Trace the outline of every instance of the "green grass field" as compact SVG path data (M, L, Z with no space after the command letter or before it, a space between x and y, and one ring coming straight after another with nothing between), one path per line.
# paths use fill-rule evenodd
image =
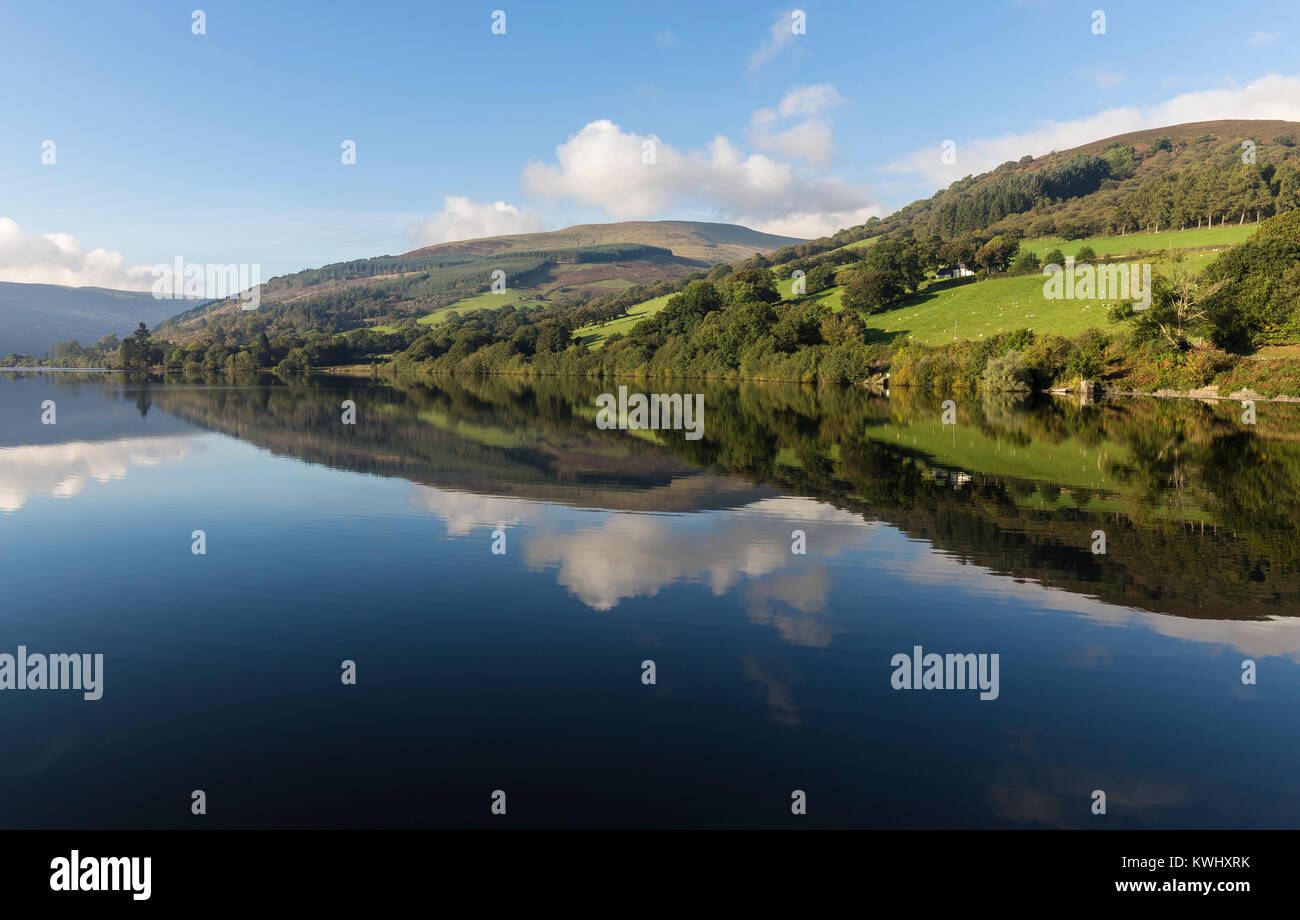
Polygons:
M864 248L874 243L879 237L872 237L846 244L833 251L850 250L854 250Z
M663 309L671 295L663 295L634 306L627 315L605 323L586 326L574 331L575 338L586 343L590 347L596 348L602 346L608 337L616 333L626 334L638 323Z
M863 318L869 327L880 331L882 338L903 339L933 345L960 339L977 339L1024 327L1043 333L1074 335L1090 327L1106 325L1105 308L1097 301L1047 300L1043 294L1043 279L1039 274L1019 277L997 278L952 286L938 283L922 291L909 303L885 312Z
M463 298L419 318L417 322L424 325L429 325L443 320L451 316L482 309L498 308L511 305L528 303L537 293L533 288L508 288L504 292L496 293L489 291Z
M904 339L931 345L954 341L954 319L958 339L980 338L1025 327L1044 333L1073 335L1092 327L1106 328L1106 310L1103 301L1048 300L1043 297L1044 278L1040 275L997 278L955 285L951 282L935 282L899 307L863 318L877 341ZM585 327L576 331L574 336L597 348L614 332L628 333L635 324L664 307L666 296L635 306L631 315L605 324ZM840 312L842 288L834 287L812 298L829 305L834 312ZM786 279L777 283L784 299L791 299L792 279Z
M1044 276L1036 274L1024 276L1005 276L961 283L943 281L929 282L914 298L890 310L863 318L869 328L875 332L877 340L907 340L930 345L984 337L1025 327L1044 334L1075 335L1091 327L1107 328L1107 300L1047 300L1043 294ZM1023 241L1021 246L1042 255L1054 247L1072 255L1086 243L1100 256L1139 251L1159 251L1172 245L1177 249L1235 245L1251 235L1254 225L1156 234L1135 234L1124 237L1096 238L1067 244L1063 239L1047 238ZM1186 266L1199 272L1218 256L1216 251L1204 250L1184 253ZM815 296L816 301L829 305L834 312L840 312L842 288L836 287ZM792 278L777 281L783 299L791 300Z
M1106 309L1102 301L1048 300L1043 295L1043 276L1029 275L955 284L951 282L934 282L899 306L863 318L875 341L910 341L930 345L989 336L1022 328L1030 328L1038 332L1073 335L1091 327L1106 327ZM816 301L828 304L834 312L840 312L842 289L837 287L816 296Z
M1051 249L1059 249L1067 256L1075 255L1086 244L1100 257L1133 252L1155 252L1170 249L1193 249L1205 247L1229 247L1244 241L1256 231L1258 225L1248 224L1239 226L1230 224L1209 229L1173 231L1153 234L1148 233L1114 237L1092 237L1081 240L1067 241L1058 237L1045 237L1021 240L1021 251L1030 250L1041 259Z
M1114 300L1047 299L1044 295L1044 277L1039 274L1012 277L1006 276L962 283L933 282L908 301L890 310L864 317L866 325L877 332L877 340L907 340L930 345L987 337L1021 328L1029 328L1040 334L1076 335L1091 327L1108 329L1107 306ZM1185 263L1196 271L1204 268L1217 254L1210 252L1189 253ZM838 312L840 289L836 288L817 297Z
M1044 276L1036 274L1024 276L1002 276L962 283L947 281L928 282L918 294L896 308L863 318L877 341L911 341L932 345L985 337L1026 327L1043 334L1075 335L1091 327L1107 329L1106 309L1111 300L1047 300L1043 293ZM1240 243L1256 231L1253 225L1098 238L1067 242L1056 237L1023 240L1021 246L1041 256L1054 247L1071 256L1086 244L1101 258L1133 252L1161 252L1170 248L1184 251L1186 267L1199 272L1217 257L1218 251ZM659 297L633 308L630 315L604 324L584 327L574 334L593 347L599 347L614 332L628 333L639 321L663 308L668 297ZM836 286L812 298L840 312L842 289ZM778 279L777 286L784 300L792 300L793 279L787 277ZM873 242L875 238L849 244L844 248L862 248ZM1152 270L1159 271L1164 259L1154 260Z
M542 289L537 287L508 287L506 291L499 293L488 291L464 297L416 319L421 325L430 325L443 321L451 317L485 309L497 309L507 306L536 306L544 303ZM581 282L580 288L591 291L593 296L620 291L634 283L623 278ZM562 278L575 270L591 267L582 265L553 266L552 273ZM561 283L547 287L545 294L565 294L570 292L571 288Z

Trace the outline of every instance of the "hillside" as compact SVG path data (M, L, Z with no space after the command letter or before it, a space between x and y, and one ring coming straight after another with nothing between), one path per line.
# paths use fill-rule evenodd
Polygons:
M1300 343L1299 276L1300 124L1232 121L1170 127L1099 140L1075 149L1010 161L888 215L814 241L792 242L765 253L750 249L784 242L737 227L679 222L612 224L445 244L297 273L265 284L260 310L245 312L228 303L196 309L159 328L160 339L188 345L165 348L165 366L190 373L249 373L268 366L292 374L320 366L388 363L398 372L672 376L837 382L881 379L890 368L905 372L890 379L971 388L995 356L1009 387L1067 384L1084 374L1140 387L1265 384L1270 392L1290 392L1296 368L1246 366L1255 349ZM1161 283L1153 301L1134 311L1131 298L1088 288L1064 297L1044 289L1042 263L1062 263L1068 255L1080 263L1136 262ZM727 263L685 257L703 247L715 257L733 246L745 256ZM795 294L793 278L803 274L807 290ZM1181 286L1182 307L1173 308L1174 284Z
M865 318L867 341L887 343L907 341L930 345L981 338L1026 327L1047 334L1074 335L1092 327L1106 326L1106 311L1110 302L1103 298L1045 301L1042 296L1043 276L1036 274L1014 276L1003 274L978 281L926 279L915 294ZM1130 262L1140 258L1159 263L1172 252L1179 253L1189 266L1202 269L1218 254L1250 237L1257 225L1253 224L1111 237L1097 236L1071 242L1055 236L1020 240L1020 252L1032 252L1041 259L1051 250L1058 249L1068 256L1076 256L1084 247L1091 248L1099 259ZM628 307L626 315L601 323L590 323L575 330L575 339L598 348L613 334L629 335L638 323L657 314L668 304L668 294ZM773 268L782 302L822 304L835 313L842 311L843 284L801 297L794 296L787 266ZM866 241L840 249L861 250Z
M462 299L488 293L498 277L513 294L523 291L539 297L571 295L581 300L610 285L620 288L633 284L658 281L700 271L707 264L674 256L669 250L650 246L614 244L546 250L513 250L482 254L442 251L380 257L334 264L271 279L261 287L259 308L246 312L234 297L177 314L158 328L170 340L184 342L217 336L242 341L262 331L272 336L282 333L332 333L421 319ZM566 283L561 276L578 273L573 283ZM502 305L517 299L513 296L502 298Z
M1109 328L1106 316L1113 299L1098 297L1048 301L1042 295L1044 276L1037 273L1025 275L1002 274L984 279L927 280L914 295L865 318L868 341L889 343L906 341L929 345L980 339L1023 328L1043 334L1073 336L1092 328ZM1129 263L1143 259L1159 265L1172 253L1177 253L1188 267L1202 270L1220 253L1248 238L1257 228L1252 224L1119 237L1096 237L1070 242L1054 237L1021 240L1020 250L1042 257L1054 248L1074 257L1085 247L1092 248L1098 259ZM836 312L842 311L843 286L835 286L810 298ZM789 279L778 284L785 300L793 300Z
M560 318L588 344L600 344L612 331L632 332L637 317L649 316L690 277L702 277L712 265L751 259L761 251L780 280L828 261L836 270L855 264L880 240L923 240L931 270L972 260L978 247L996 235L1041 244L1042 251L1074 240L1124 238L1140 233L1241 228L1263 216L1300 205L1300 125L1278 121L1223 121L1174 126L1098 140L1074 149L1010 161L986 173L965 178L886 217L813 241L790 240L730 225L680 221L632 222L577 226L550 232L475 239L424 247L403 254L336 264L273 279L262 287L262 308L245 314L232 300L199 308L166 323L159 333L174 342L213 341L247 345L257 336L336 334L366 329L390 338L349 356L382 354L407 347L419 334L410 323L433 329L463 314L507 306ZM1252 139L1254 163L1242 163L1242 139ZM506 291L491 291L493 277L505 280Z
M141 320L151 325L175 313L176 302L154 299L149 292L126 292L100 288L0 282L0 357L10 353L42 355L53 349L56 343L75 338L84 347L107 335L127 336Z
M1084 234L1119 235L1141 229L1155 232L1229 222L1244 223L1273 208L1286 211L1300 204L1300 123L1271 120L1227 120L1179 125L1130 133L1095 141L1070 150L1005 162L992 171L960 179L931 197L912 203L886 218L864 225L876 234L904 233L918 238L936 235L946 239L983 231L994 234L1017 228L1026 236L1051 235L1033 230L1033 221L1065 223Z
M1162 258L1172 251L1182 252L1193 266L1204 267L1212 255L1249 237L1259 217L1300 207L1300 124L1275 120L1226 120L1169 126L1100 139L1069 150L1007 162L991 171L959 180L929 198L916 201L887 216L821 239L771 252L774 273L788 300L791 274L827 261L837 269L854 264L880 238L926 241L936 261L960 255L960 242L970 241L968 259L978 245L999 234L1018 239L1020 248L1041 258L1054 248L1072 256L1085 244L1100 258ZM868 318L869 340L886 342L902 339L938 344L960 340L1025 326L1067 335L1104 322L1104 302L1040 302L1041 279L992 277L976 288L927 282L920 293ZM579 340L598 346L614 332L628 334L637 322L663 309L665 297L630 306L624 316L580 327ZM841 290L837 285L810 298L839 311ZM1253 140L1254 163L1243 163L1243 140ZM941 252L942 243L953 244L951 254Z
M1095 141L1077 149L1008 162L992 171L960 180L934 196L835 235L718 266L677 289L613 298L545 321L496 310L439 324L395 358L398 373L521 373L851 382L874 380L929 388L1019 390L1077 385L1079 379L1099 380L1120 389L1252 388L1267 395L1296 395L1300 366L1291 356L1300 337L1300 124L1232 121L1179 126ZM1103 287L1099 263L1122 263L1151 279L1146 296ZM1072 255L1086 284L1061 293L1062 264Z
M214 338L245 342L263 332L272 337L281 333L340 332L368 328L388 333L411 319L430 323L443 311L510 305L549 308L569 308L638 286L653 286L708 269L712 264L800 242L731 225L676 221L584 225L543 233L503 236L440 244L402 254L338 263L271 279L262 286L260 308L245 312L234 298L208 304L170 318L158 331L169 340L183 343ZM498 294L491 290L495 278L505 283L506 292Z
M585 224L548 232L502 236L439 244L406 253L406 258L442 253L489 255L515 251L560 249L620 243L653 246L668 249L677 257L711 264L741 260L759 252L767 253L782 247L806 242L798 239L762 233L739 225L667 220L663 221L630 221L606 224Z

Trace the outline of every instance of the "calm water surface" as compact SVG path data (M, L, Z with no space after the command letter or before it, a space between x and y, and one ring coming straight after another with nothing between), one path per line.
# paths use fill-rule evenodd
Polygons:
M705 387L705 437L597 430L594 397L604 388L585 382L468 381L392 386L360 381L250 385L133 382L98 374L0 376L0 649L104 654L104 697L92 703L71 692L1 692L0 826L492 826L1243 827L1300 825L1300 541L1300 410L1261 403L1257 425L1242 425L1238 404L1133 401L1104 406L959 400L956 426L941 425L939 398L769 386ZM893 690L891 657L919 645L926 651L999 654L1000 693ZM193 789L207 792L208 815L189 814ZM508 816L489 815L495 789L507 791ZM808 816L790 815L794 789L807 792ZM357 425L340 424L342 400L356 401ZM57 424L41 425L41 403L56 401ZM1105 790L1108 814L1092 815L1092 791ZM356 661L357 685L341 684L343 660ZM206 532L206 556L191 553L192 531ZM655 661L657 684L641 683L644 660ZM806 534L806 555L791 552L794 530ZM493 531L505 532L505 555L492 554ZM1106 532L1107 553L1092 553L1095 530ZM1255 662L1257 683L1242 684L1245 660Z

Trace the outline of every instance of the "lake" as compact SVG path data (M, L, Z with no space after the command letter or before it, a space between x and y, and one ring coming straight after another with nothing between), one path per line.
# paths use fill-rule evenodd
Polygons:
M596 396L613 385L581 380L471 379L392 383L332 377L294 385L131 381L114 375L13 373L0 376L0 547L4 621L0 653L102 654L101 697L31 688L3 693L2 827L1264 827L1300 825L1297 717L1300 713L1300 406L1261 403L1251 424L1239 404L1139 399L1090 405L1059 397L1024 403L955 397L947 425L941 396L751 384L690 386L704 397L703 434L599 429ZM192 814L194 791L203 790L207 814ZM506 815L492 814L495 791L505 792ZM344 400L355 404L355 424L343 424Z

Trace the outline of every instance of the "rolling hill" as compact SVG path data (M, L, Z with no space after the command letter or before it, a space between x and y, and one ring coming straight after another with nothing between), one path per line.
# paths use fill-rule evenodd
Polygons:
M806 241L758 232L742 226L703 222L665 220L661 221L630 221L606 224L585 224L548 232L503 236L439 244L406 253L407 258L437 253L492 255L515 251L559 249L619 243L646 245L668 249L677 257L711 264L740 260L759 252L764 253Z
M1292 227L1281 215L1300 214L1300 124L1272 121L1224 121L1161 128L1094 141L1080 147L1004 163L882 217L813 241L787 240L733 226L674 221L579 226L556 231L444 243L397 255L338 263L273 279L263 286L260 309L244 312L234 300L200 306L159 326L159 338L185 347L167 350L166 366L188 373L248 373L268 366L289 374L327 366L373 365L391 360L398 371L428 373L662 374L768 380L858 381L887 367L909 346L946 346L1010 335L1024 347L1020 334L1080 336L1092 350L1115 304L1088 293L1067 299L1045 296L1039 261L1063 262L1054 249L1083 261L1165 262L1176 251L1191 271L1233 271L1240 302L1219 305L1216 328L1156 333L1184 351L1205 342L1289 345L1300 340L1300 312L1291 317L1291 229L1258 242L1257 227ZM1205 379L1236 359L1210 354L1187 378ZM1033 372L1045 381L1062 377L1055 358L1045 353ZM815 293L794 295L790 278L803 271ZM702 280L688 299L671 299L693 279ZM979 268L978 275L949 280L958 266Z
M1114 301L1103 297L1048 301L1042 297L1044 278L1038 273L1018 276L1004 274L982 279L929 280L918 292L887 310L867 316L868 342L911 342L932 345L984 338L1023 327L1044 334L1073 336L1090 328L1111 328L1105 312ZM1220 253L1248 238L1257 228L1252 224L1119 237L1096 237L1070 242L1054 237L1021 240L1021 249L1042 256L1052 249L1060 249L1066 256L1074 256L1086 246L1093 249L1099 260L1126 262L1145 260L1160 265L1171 251L1179 254L1189 268L1201 270ZM828 305L834 312L840 312L843 287L837 286L808 298ZM785 300L794 300L789 279L777 283Z
M991 171L958 180L931 197L913 202L886 218L863 225L874 234L903 234L920 238L936 235L948 239L982 231L990 235L1017 228L1026 236L1046 235L1032 231L1033 221L1065 222L1100 235L1120 235L1138 230L1157 231L1252 221L1258 213L1300 206L1300 123L1272 120L1225 120L1184 124L1129 133L1091 142L1072 149L1003 163Z
M169 340L185 342L203 338L218 327L242 339L254 323L271 335L281 332L342 332L363 328L391 329L408 319L432 323L441 314L492 306L568 306L638 285L648 286L700 272L717 263L804 242L796 239L760 233L741 226L683 221L640 221L577 226L549 232L465 240L421 248L404 254L337 263L271 279L261 288L261 307L250 317L233 298L204 305L171 318L158 329ZM490 285L497 276L506 282L507 295L492 294Z
M824 238L778 250L769 255L784 298L792 301L790 275L796 269L807 271L820 260L847 267L879 238L929 240L987 239L1000 233L1020 236L1020 249L1042 257L1055 248L1070 256L1086 245L1100 258L1158 261L1171 251L1182 253L1192 268L1203 268L1218 253L1250 237L1260 215L1300 207L1300 123L1272 120L1226 120L1162 127L1097 140L1069 150L1007 162L990 171L958 180L929 198L916 201L887 216ZM1066 335L1105 324L1105 301L1042 301L1042 278L994 276L975 284L929 281L916 295L865 319L871 341L913 341L931 345L986 336L1021 327ZM629 333L637 322L661 310L668 298L656 297L630 307L624 316L580 327L576 334L580 340L597 347L613 332ZM842 288L834 287L809 298L839 310Z

